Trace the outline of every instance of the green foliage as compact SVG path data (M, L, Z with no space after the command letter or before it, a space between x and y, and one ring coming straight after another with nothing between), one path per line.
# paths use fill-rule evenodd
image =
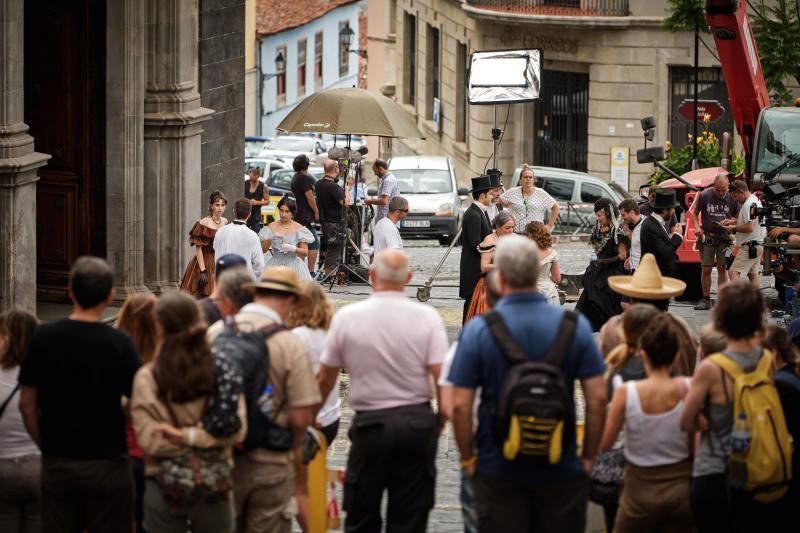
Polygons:
M697 142L697 148L698 168L704 168L719 167L722 159L722 153L719 140L713 132L708 131L708 115L704 121L704 129ZM688 145L678 148L672 148L669 153L669 157L662 164L677 174L682 175L692 170L693 148L693 140L690 133ZM731 171L736 176L744 170L744 160L739 154L733 153L731 163ZM672 177L662 170L658 168L648 183L654 185Z
M664 29L671 32L688 31L694 31L696 27L700 32L708 32L707 25L704 16L704 2L701 0L669 0L667 10L669 14L665 20L663 25Z
M774 0L767 2L761 0L751 11L753 18L753 23L762 69L771 95L777 104L787 104L793 99L786 85L786 79L792 77L800 84L800 18L800 1Z

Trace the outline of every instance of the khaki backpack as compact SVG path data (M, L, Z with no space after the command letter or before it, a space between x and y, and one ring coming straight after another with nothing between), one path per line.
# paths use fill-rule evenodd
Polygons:
M747 449L738 454L734 443L728 456L729 474L738 470L739 478L731 481L753 494L755 500L764 503L772 502L782 497L787 490L791 475L792 446L783 411L773 380L769 373L773 360L772 353L765 349L754 371L745 373L739 365L728 357L720 353L710 356L710 360L719 366L734 381L733 412L734 432L741 417L743 417L750 432L750 441Z

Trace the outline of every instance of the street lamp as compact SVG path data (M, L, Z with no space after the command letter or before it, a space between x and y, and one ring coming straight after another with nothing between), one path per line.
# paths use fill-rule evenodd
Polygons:
M355 53L363 58L367 58L367 50L363 49L350 49L349 47L351 46L355 33L350 27L347 22L340 32L339 37L341 45L349 52Z
M285 72L286 61L284 57L282 52L279 52L275 59L276 73L262 73L262 81L266 81L272 78L276 77Z

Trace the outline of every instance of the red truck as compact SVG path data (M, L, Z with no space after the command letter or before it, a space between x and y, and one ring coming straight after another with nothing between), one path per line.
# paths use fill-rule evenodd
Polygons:
M771 107L752 29L747 12L747 2L743 0L705 0L705 17L714 39L728 92L731 113L743 146L746 164L744 177L753 191L763 190L763 200L770 213L763 218L767 226L800 226L800 122L800 107ZM699 254L695 248L696 241L690 216L685 216L684 241L678 252L679 259L678 274L688 285L683 298L689 300L701 297L699 285ZM676 189L681 206L684 211L691 209L697 193L693 188L703 189L711 185L720 168L706 168L687 173L679 179L666 180L661 186ZM786 246L767 242L764 257L764 274L770 274L777 263L789 265L785 258ZM650 161L658 165L659 158L663 159L663 150L658 147L638 151L639 162ZM796 283L800 273L790 269L782 269L784 280Z

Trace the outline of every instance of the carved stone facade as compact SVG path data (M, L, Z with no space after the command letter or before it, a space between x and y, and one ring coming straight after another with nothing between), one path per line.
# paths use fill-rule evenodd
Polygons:
M399 54L395 63L395 97L416 119L427 139L404 141L415 153L453 155L459 178L465 185L471 176L480 174L492 152L491 130L495 123L494 106L465 106L464 82L470 53L483 50L539 48L543 50L544 89L551 91L550 112L544 112L538 103L498 106L499 125L504 131L497 160L507 182L520 163L574 168L601 177L610 177L611 146L629 147L631 158L628 190L636 190L652 171L652 165L637 165L634 152L643 145L639 119L650 114L659 119L655 142L661 144L669 138L671 117L671 68L691 66L693 58L693 35L685 32L671 34L661 28L668 3L664 0L627 0L625 16L595 16L588 12L555 17L519 10L483 7L488 2L459 2L452 0L397 0L393 19L396 50L414 50L414 54ZM540 147L550 142L554 123L564 114L580 106L579 116L561 122L581 125L582 135L579 148L569 135L552 150ZM544 162L541 157L560 150L579 152L575 166ZM432 120L432 83L438 83L441 122L436 125ZM719 67L715 58L701 46L700 67ZM438 57L438 76L434 77L433 57ZM431 45L439 42L438 54L432 54ZM624 5L616 0L607 5Z
M105 26L90 28L105 35L105 116L96 120L103 120L104 164L101 185L105 192L105 255L115 269L117 300L136 292L175 289L189 257L188 233L193 223L205 213L207 201L200 192L211 187L240 191L242 182L241 161L227 163L238 170L207 181L201 169L213 165L202 157L201 134L216 111L202 105L198 82L204 71L199 62L199 41L202 4L211 9L219 3L208 0L84 0L85 11L100 6L106 11ZM51 156L34 151L36 133L29 136L24 118L25 70L32 67L25 59L24 20L26 9L24 0L0 0L0 149L0 310L16 306L35 312L37 293L37 172ZM239 67L226 97L218 100L230 114L225 134L243 144L243 71ZM237 35L241 43L222 54L243 55L244 0L231 0L232 14L217 23L217 32ZM77 240L83 238L79 232L68 237Z

